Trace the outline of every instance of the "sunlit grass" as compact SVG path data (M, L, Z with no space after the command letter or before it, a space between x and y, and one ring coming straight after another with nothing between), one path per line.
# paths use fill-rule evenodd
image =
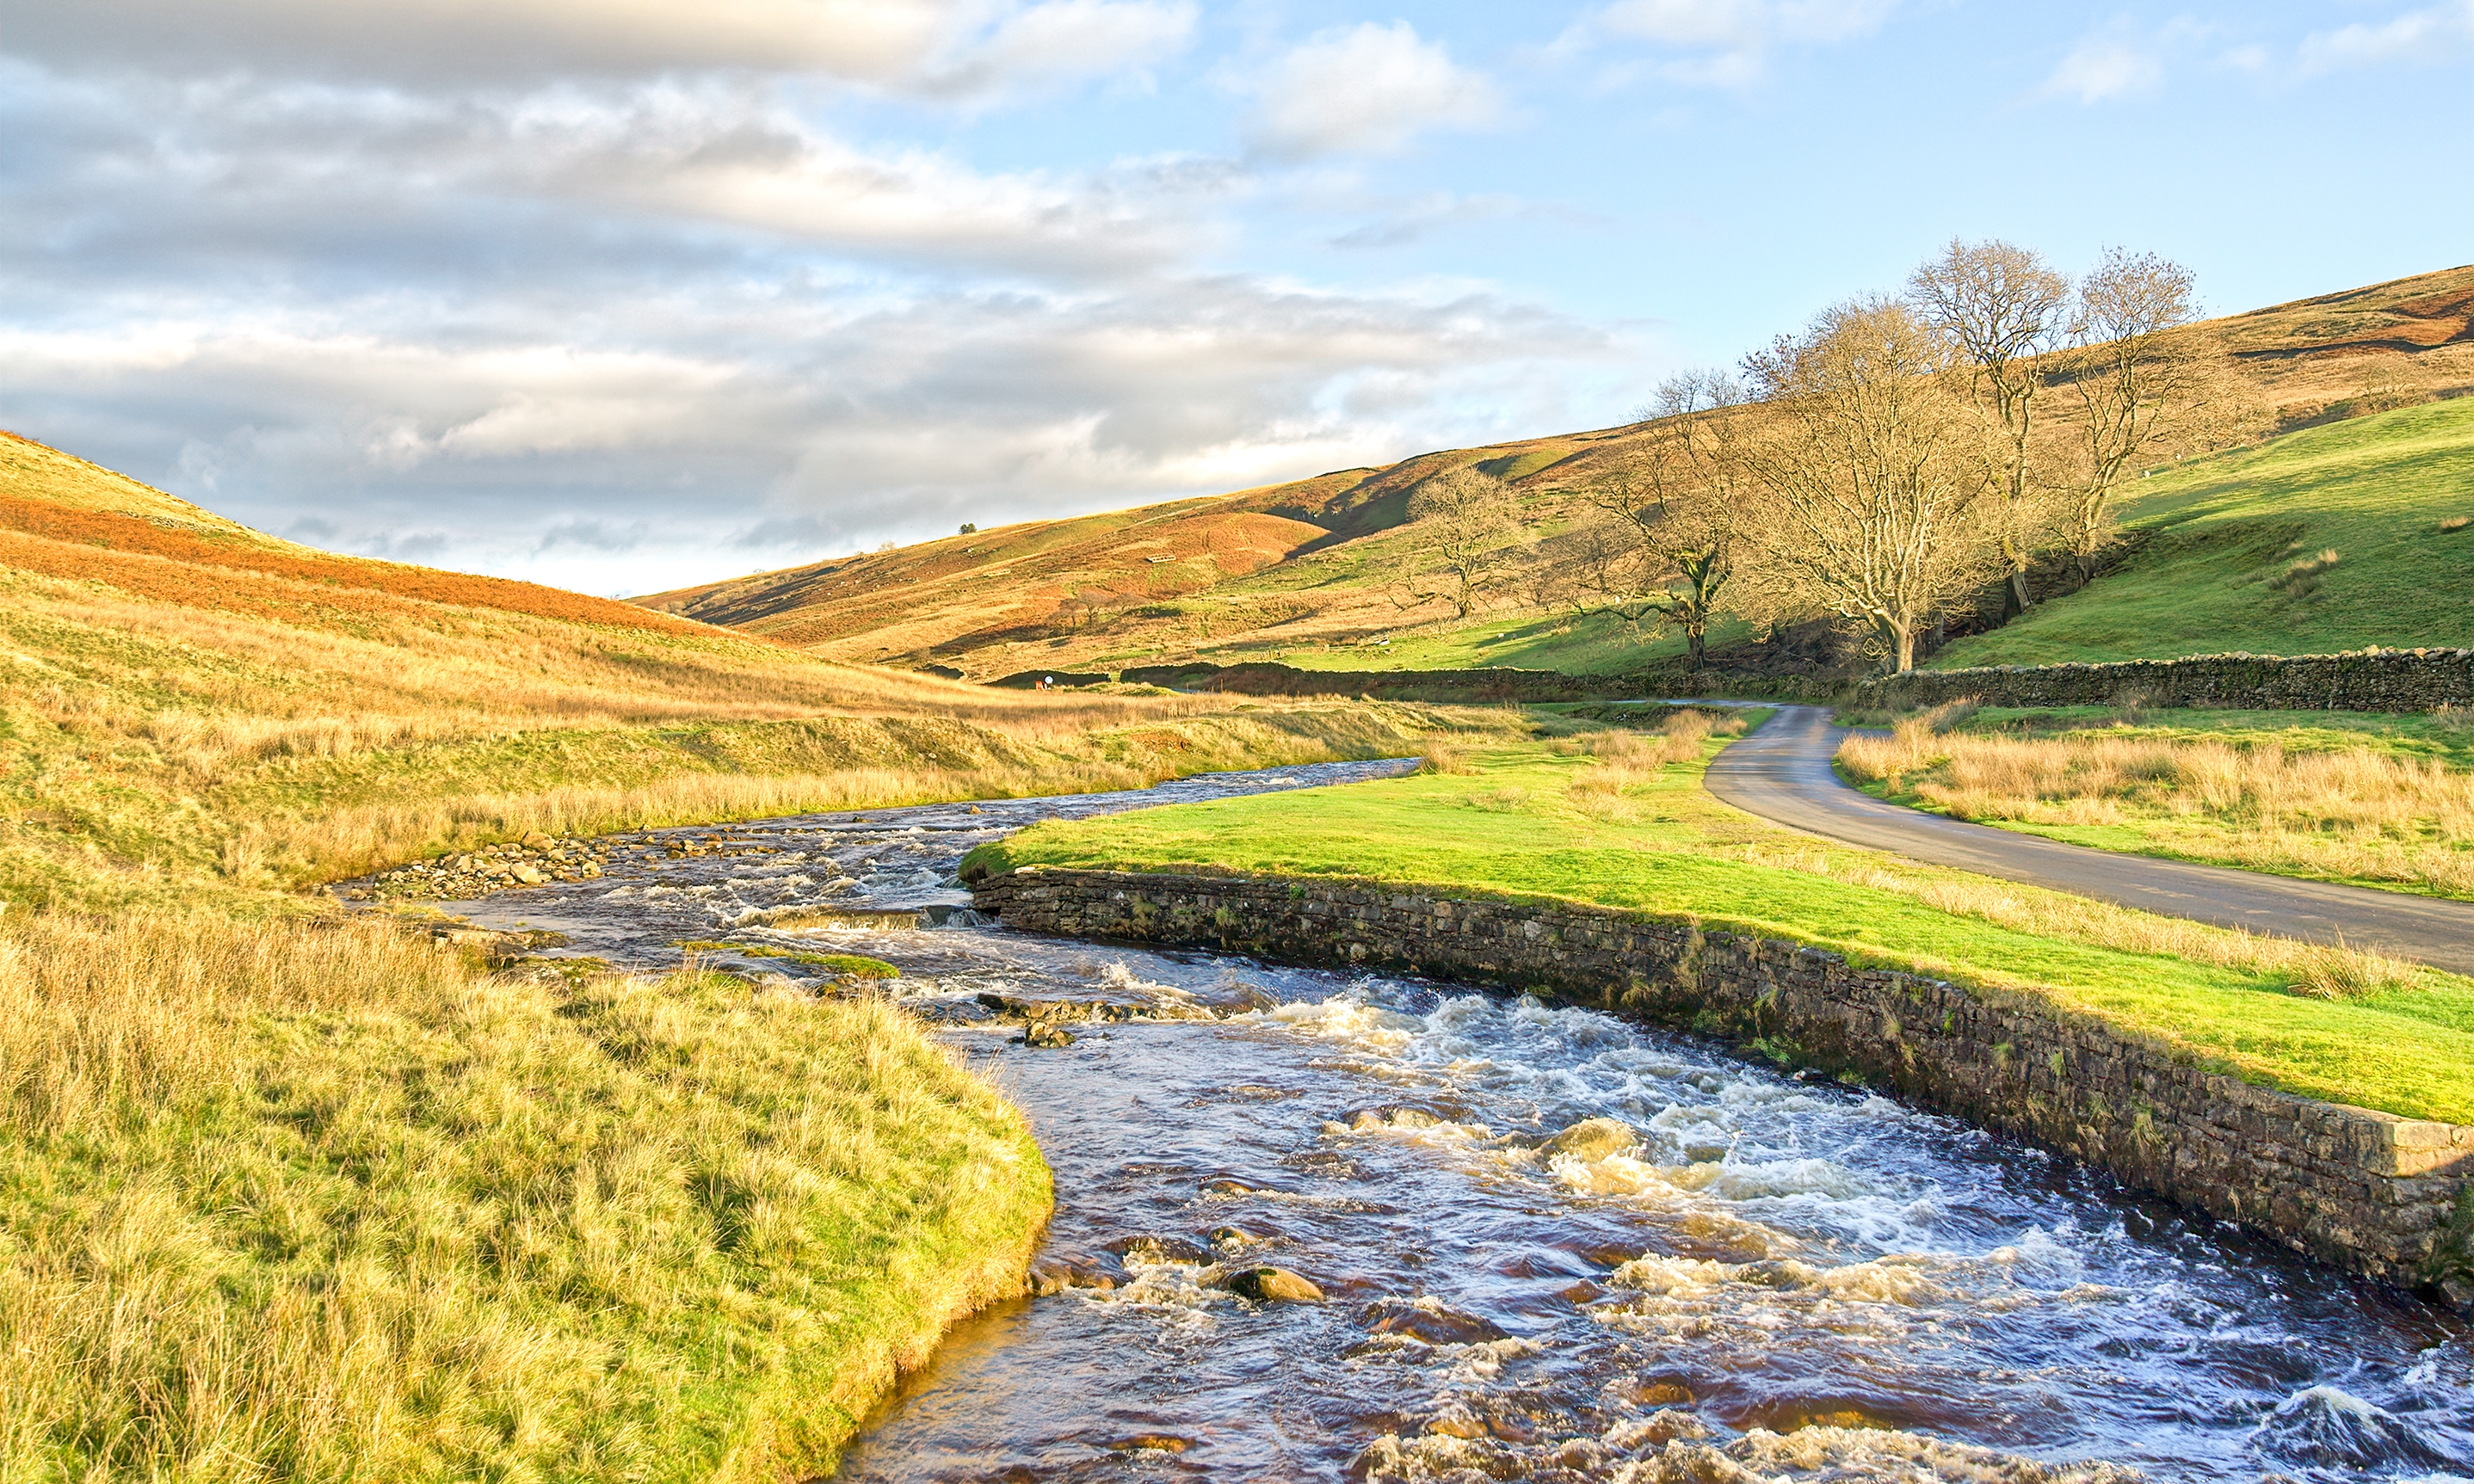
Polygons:
M236 923L203 915L94 922L10 913L0 929L0 1472L12 1479L686 1478L803 1476L823 1468L898 1364L916 1364L948 1321L1014 1281L1050 1206L1047 1172L1019 1114L892 1009L870 1000L818 1002L722 975L497 977L382 924Z
M1929 668L2152 658L2238 651L2272 654L2331 653L2371 646L2474 646L2474 540L2444 523L2474 509L2474 399L2459 398L2331 423L2161 471L2130 489L2124 523L2149 541L2120 570L2079 592L2058 595L1992 633L1960 639L1929 658Z
M2126 715L1981 712L1966 726L1944 734L1918 719L1904 720L1890 736L1851 735L1837 753L1842 771L1879 796L1957 817L2100 848L2215 862L2281 874L2378 885L2474 899L2474 724L2450 716L2379 719L2245 713L2185 712Z
M1587 902L1827 946L1867 962L1904 966L2091 1014L2253 1082L2416 1116L2474 1120L2474 980L2364 955L2166 919L1819 841L1765 824L1718 802L1701 787L1702 759L1676 762L1612 792L1590 783L1600 749L1632 745L1570 739L1460 751L1454 769L1315 795L1272 795L1037 827L980 852L982 866L1043 864L1159 870L1195 866L1251 874L1365 878L1467 894Z

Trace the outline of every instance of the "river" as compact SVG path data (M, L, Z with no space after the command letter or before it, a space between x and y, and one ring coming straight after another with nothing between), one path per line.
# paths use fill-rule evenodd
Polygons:
M978 921L954 874L969 848L1038 820L1378 777L1395 764L1332 764L1188 779L1141 792L841 813L618 837L600 879L508 892L449 908L482 925L558 929L575 952L651 968L676 963L682 939L868 954L900 967L899 993L1028 1112L1057 1180L1045 1268L1083 1285L1003 1305L965 1324L851 1448L840 1476L857 1481L1176 1479L1888 1480L2451 1480L2474 1475L2474 1332L2460 1319L2121 1187L2087 1169L1872 1094L1750 1061L1718 1042L1445 982L1281 968L1213 952L1157 952L1014 934ZM1120 1017L1072 1025L1070 1045L1031 1046L980 997L1117 1005ZM1210 1281L1262 1263L1303 1276L1324 1302L1257 1304ZM1594 1117L1630 1131L1556 1152L1544 1140ZM807 974L792 959L721 956L745 972Z

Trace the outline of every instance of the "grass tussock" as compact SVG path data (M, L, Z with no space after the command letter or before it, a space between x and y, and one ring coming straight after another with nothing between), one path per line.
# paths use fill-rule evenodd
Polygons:
M2088 843L2182 855L2282 874L2404 885L2440 895L2474 898L2474 775L2431 759L2366 747L2293 752L2273 741L2115 736L2092 730L2047 737L1940 733L1920 718L1903 722L1889 737L1851 736L1839 747L1838 763L1851 778L1961 819L2033 826Z
M1046 1218L1048 1178L1019 1115L890 1008L869 1001L815 1003L719 975L569 980L498 977L380 925L138 915L109 921L9 914L0 934L0 1453L11 1478L307 1479L768 1477L821 1469L897 1364L915 1363L946 1323L1011 1278Z
M1734 714L1716 715L1687 708L1665 718L1655 730L1613 730L1579 734L1552 745L1559 754L1589 756L1595 764L1575 775L1565 788L1570 802L1585 814L1612 822L1637 818L1637 807L1625 795L1661 778L1670 765L1700 758L1710 738L1733 738L1746 730L1745 718Z

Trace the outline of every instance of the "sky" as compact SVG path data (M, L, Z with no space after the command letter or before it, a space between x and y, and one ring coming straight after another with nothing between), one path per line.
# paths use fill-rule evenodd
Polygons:
M2474 260L2462 147L2474 133L2474 0L2102 8L1946 0L1614 0L1611 3L1309 5L1269 0L10 0L0 26L0 423L279 535L329 548L630 595L982 527L1249 487L1445 448L1624 422L1675 371L1730 362L1848 296L1889 290L1952 237L2011 239L2074 271L2111 245L2161 252L2193 268L2209 311L2234 312Z

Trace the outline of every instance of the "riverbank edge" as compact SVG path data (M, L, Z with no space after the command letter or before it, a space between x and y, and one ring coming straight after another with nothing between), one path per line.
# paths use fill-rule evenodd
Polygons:
M1774 1059L1862 1081L1912 1102L2082 1161L2135 1187L2239 1226L2351 1271L2474 1312L2474 1128L2409 1118L2260 1088L2197 1065L2168 1048L2021 992L1973 988L1901 970L1853 967L1843 955L1775 939L1703 930L1697 922L1575 904L1549 906L1464 897L1374 881L1029 866L972 882L977 906L1014 929L1172 946L1205 947L1311 966L1419 971L1524 991L1729 1040Z
M821 1396L795 1396L777 1400L749 1419L738 1447L708 1475L712 1484L778 1484L787 1479L822 1480L837 1475L851 1445L881 1416L908 1377L930 1365L957 1326L1001 1304L1022 1299L1031 1293L1031 1267L1046 1238L1055 1209L1053 1177L1033 1139L1026 1135L1048 1196L1035 1218L1016 1240L987 1255L955 1279L946 1301L908 1332L882 1337L845 1359Z

